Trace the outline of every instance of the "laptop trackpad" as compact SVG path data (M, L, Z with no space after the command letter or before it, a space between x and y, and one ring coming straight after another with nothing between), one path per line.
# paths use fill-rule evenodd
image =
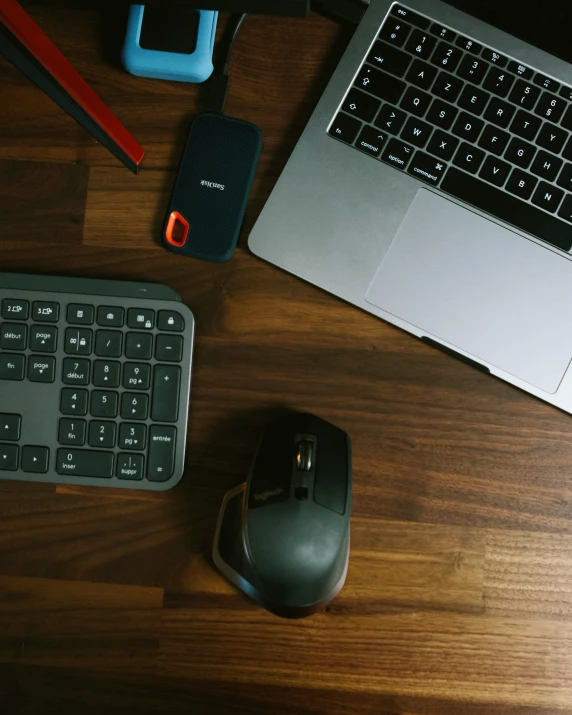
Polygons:
M548 393L555 393L572 357L572 265L569 260L533 242L427 190L421 189L417 194L366 295L367 302L413 325L427 334L464 350L478 361L488 363Z

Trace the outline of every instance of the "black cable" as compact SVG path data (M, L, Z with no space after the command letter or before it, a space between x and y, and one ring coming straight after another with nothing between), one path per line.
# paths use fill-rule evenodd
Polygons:
M222 71L224 74L228 74L229 65L235 41L239 31L243 23L247 16L247 13L243 13L238 16L234 16L231 18L232 30L226 30L230 35L230 40L228 41L228 45L224 62L222 66Z
M221 64L213 73L209 79L205 84L206 99L205 103L208 111L224 114L224 110L230 82L229 69L230 61L236 38L243 23L247 15L245 12L241 14L232 16L225 30L225 34L222 45L226 44L226 50L224 54L224 60Z

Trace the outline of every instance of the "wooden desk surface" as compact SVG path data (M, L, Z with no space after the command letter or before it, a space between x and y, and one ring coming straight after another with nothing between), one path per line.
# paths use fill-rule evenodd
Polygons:
M197 87L130 77L118 65L116 50L123 33L116 14L27 3L35 18L148 151L143 170L136 178L0 57L0 266L1 270L161 281L178 290L197 316L197 336L186 478L176 490L158 494L0 482L0 712L21 715L74 714L455 715L572 715L572 421L570 416L442 354L394 328L249 255L245 238L295 143L350 35L336 23L316 15L307 20L248 18L236 47L228 113L256 122L264 133L264 148L239 249L230 263L216 265L176 258L158 246L158 233L189 120L197 110ZM325 612L300 622L285 622L261 610L217 575L209 559L215 521L224 492L243 480L257 441L267 420L284 407L312 411L349 432L354 449L354 501L350 568L345 588Z

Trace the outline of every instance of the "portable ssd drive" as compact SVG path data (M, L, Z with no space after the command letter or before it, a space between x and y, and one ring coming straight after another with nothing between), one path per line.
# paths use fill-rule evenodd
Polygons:
M175 253L211 261L221 262L230 259L236 246L262 145L262 135L259 128L251 123L217 114L204 113L197 116L193 121L179 169L169 207L162 231L162 241L164 246Z

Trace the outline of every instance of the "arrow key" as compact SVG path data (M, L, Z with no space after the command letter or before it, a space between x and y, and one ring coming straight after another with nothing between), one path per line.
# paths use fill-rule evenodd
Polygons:
M49 466L49 457L50 453L48 447L36 446L24 446L22 452L22 469L26 472L45 474L48 470Z
M0 471L16 471L18 468L18 461L19 447L16 445L10 445L0 444Z
M377 127L388 133L397 135L400 131L406 119L406 113L388 104L384 104L378 115L375 124Z
M5 441L16 441L20 439L21 425L21 416L16 414L0 414L0 440Z

